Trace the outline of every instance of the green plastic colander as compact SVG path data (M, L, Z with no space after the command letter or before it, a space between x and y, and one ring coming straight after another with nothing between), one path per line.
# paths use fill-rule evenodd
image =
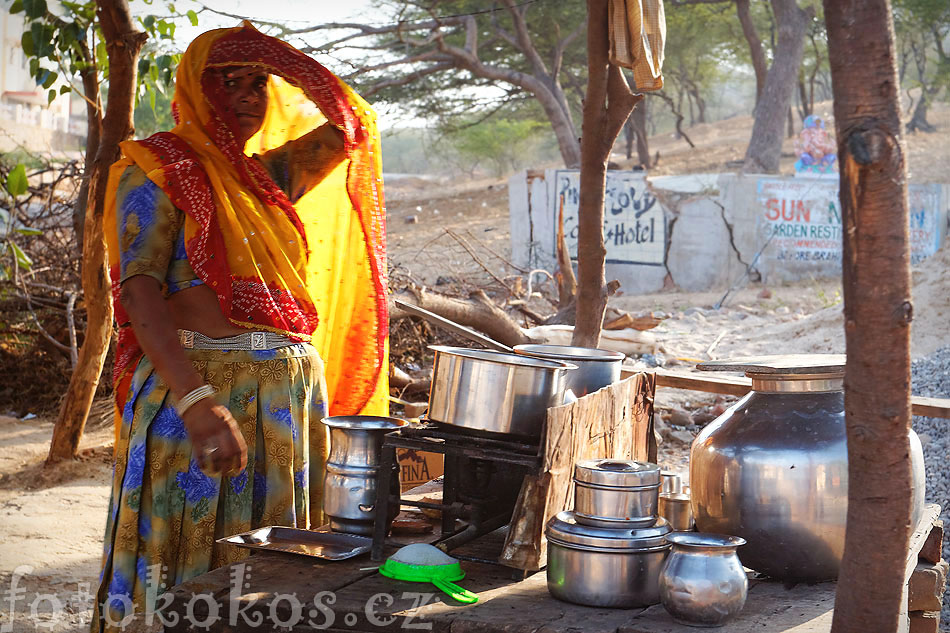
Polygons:
M468 604L477 603L477 595L453 583L464 578L465 574L457 560L429 544L418 543L405 546L384 562L379 571L382 575L396 580L431 583L456 601Z

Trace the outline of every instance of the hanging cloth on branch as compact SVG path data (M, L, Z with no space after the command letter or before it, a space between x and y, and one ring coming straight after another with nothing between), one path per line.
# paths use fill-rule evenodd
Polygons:
M666 30L663 0L609 0L608 26L610 38L610 63L632 69L637 92L654 91L663 88L662 68Z

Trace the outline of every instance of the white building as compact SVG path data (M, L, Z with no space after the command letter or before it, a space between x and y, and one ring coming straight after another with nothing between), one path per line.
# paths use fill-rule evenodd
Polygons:
M24 17L22 13L12 15L8 12L13 0L0 0L0 24L2 65L0 65L0 150L8 151L18 146L34 151L77 149L86 135L85 109L78 109L74 116L70 93L59 95L50 103L48 99L48 90L36 84L34 78L30 76L28 62L21 45L21 38L24 31ZM52 88L58 92L64 81L60 77Z

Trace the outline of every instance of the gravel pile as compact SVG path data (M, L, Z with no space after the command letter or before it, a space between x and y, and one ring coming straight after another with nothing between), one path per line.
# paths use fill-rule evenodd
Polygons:
M926 473L926 502L939 504L943 510L941 516L946 528L950 528L950 419L930 418L915 416L912 423L922 442ZM950 398L950 344L927 356L912 362L912 391L914 395L930 397ZM941 630L950 631L950 591L944 597L941 619ZM945 537L943 545L943 558L950 561L950 540Z

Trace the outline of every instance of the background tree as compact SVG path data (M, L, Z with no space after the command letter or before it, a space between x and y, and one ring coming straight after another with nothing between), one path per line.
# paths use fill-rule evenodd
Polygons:
M815 11L813 7L801 8L795 0L769 0L775 20L777 36L773 54L773 62L769 69L756 107L752 133L745 155L743 171L747 173L774 173L778 171L787 113L790 106L793 92L796 85L804 48L804 38L810 23L814 19Z
M74 457L101 374L112 333L112 304L103 230L104 197L109 166L119 158L119 143L132 135L132 113L138 88L146 95L159 84L169 85L176 59L161 53L139 65L139 54L148 36L133 20L127 0L101 0L82 2L61 2L58 7L62 14L52 13L45 0L16 0L10 7L11 13L24 13L25 28L21 43L29 61L31 74L41 86L50 90L50 102L55 96L52 87L60 75L69 82L78 79L82 87L79 91L86 103L88 131L83 181L74 215L74 226L81 237L83 301L87 312L87 330L53 434L48 463ZM174 39L175 24L148 15L138 23L165 40ZM106 80L109 89L105 109L100 87ZM139 84L136 77L139 69L152 83ZM60 93L74 89L70 82Z
M906 127L909 132L933 132L937 128L927 120L929 107L942 91L950 92L950 49L947 44L950 39L950 4L944 0L895 0L893 10L895 28L899 42L899 73L901 82L907 90L913 114ZM916 100L912 95L911 91L917 92Z

